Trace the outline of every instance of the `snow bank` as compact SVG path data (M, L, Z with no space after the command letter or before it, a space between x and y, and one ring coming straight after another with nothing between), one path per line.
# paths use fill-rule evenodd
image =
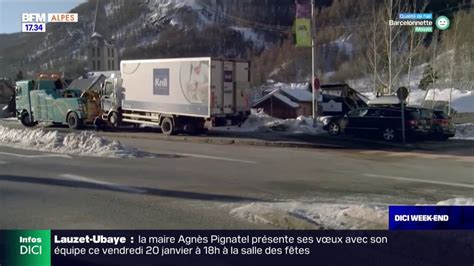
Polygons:
M466 123L468 124L460 124L456 125L456 134L454 138L455 139L459 139L474 140L474 124L470 123Z
M331 204L327 203L308 203L292 201L290 202L262 203L251 203L231 210L230 214L237 217L242 218L254 223L263 223L286 229L327 229L331 230L344 229L386 229L388 225L388 212L386 207L363 205Z
M255 223L262 223L285 229L318 229L333 230L384 229L388 229L388 205L361 204L349 203L328 203L295 201L252 203L233 208L230 212L231 215ZM474 206L474 198L455 198L436 203L433 205L465 205ZM415 204L418 205L427 205L425 204Z
M437 203L437 205L450 206L474 206L474 198L453 198L455 199L450 199L443 201Z
M11 129L0 125L0 146L8 146L18 148L65 154L86 156L109 157L120 158L143 157L144 153L140 152L136 149L123 146L120 142L106 139L89 132L82 132L78 134L74 133L64 134L57 131L47 131L40 129L31 130L25 129Z
M280 119L272 117L263 113L256 114L252 114L242 125L242 130L250 132L253 131L269 132L273 131L282 132L293 133L316 134L321 134L326 132L320 127L314 128L312 118L305 117L301 116L295 119Z

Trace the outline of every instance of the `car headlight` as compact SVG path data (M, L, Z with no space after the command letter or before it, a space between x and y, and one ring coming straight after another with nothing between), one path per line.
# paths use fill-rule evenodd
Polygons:
M321 121L323 125L327 125L329 123L329 119L327 118L323 118Z

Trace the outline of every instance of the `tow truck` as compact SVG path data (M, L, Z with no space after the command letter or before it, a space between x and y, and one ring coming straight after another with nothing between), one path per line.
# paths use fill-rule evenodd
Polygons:
M80 129L86 124L93 124L96 119L101 114L100 99L99 95L94 91L71 88L66 88L65 84L60 78L60 74L39 74L37 80L23 80L17 82L15 91L16 111L17 117L25 127L33 127L39 123L59 125L67 125L72 129Z

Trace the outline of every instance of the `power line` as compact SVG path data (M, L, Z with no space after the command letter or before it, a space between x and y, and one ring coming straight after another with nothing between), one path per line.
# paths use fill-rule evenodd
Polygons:
M244 25L248 27L252 27L258 29L266 31L282 33L287 33L292 30L292 27L276 25L272 24L267 24L255 21L252 21L231 15L212 7L200 0L199 3L203 8L206 11L219 17L225 18L238 24ZM318 26L317 29L349 29L356 28L360 27L360 23L368 22L370 21L354 21L354 23L359 23L359 25L332 25Z

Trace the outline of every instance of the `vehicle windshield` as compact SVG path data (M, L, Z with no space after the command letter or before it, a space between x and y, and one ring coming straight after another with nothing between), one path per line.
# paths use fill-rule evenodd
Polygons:
M434 112L435 118L440 119L449 119L449 116L443 112Z

